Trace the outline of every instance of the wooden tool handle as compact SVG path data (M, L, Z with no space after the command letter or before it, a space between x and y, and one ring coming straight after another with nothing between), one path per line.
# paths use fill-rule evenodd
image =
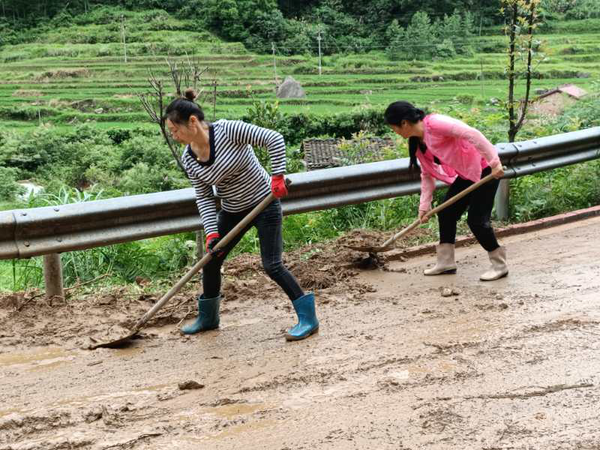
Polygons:
M457 194L448 200L430 211L426 215L426 217L430 217L454 203L461 199L487 182L494 178L492 174L491 173L466 189ZM416 219L414 222L384 242L381 248L385 248L389 246L398 239L409 233L421 223L420 219Z
M447 207L453 204L481 186L494 178L493 174L490 174L483 178L466 189L460 192L448 200L431 210L427 212L426 216L430 217L436 214Z
M147 312L143 316L135 325L133 329L133 335L168 302L186 283L212 259L212 253L206 253L203 258L199 261ZM272 202L277 198L271 193L266 197L241 221L218 242L213 249L214 252L225 246L239 234L259 214ZM293 183L288 178L285 178L286 186L289 186Z
M389 246L398 239L402 237L407 234L415 228L421 223L420 219L416 219L415 221L410 224L410 225L391 237L386 241L385 241L381 247L383 248L387 248Z

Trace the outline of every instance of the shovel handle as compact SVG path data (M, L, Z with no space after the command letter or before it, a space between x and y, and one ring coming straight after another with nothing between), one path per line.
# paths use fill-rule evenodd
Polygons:
M213 258L212 253L207 253L165 294L161 298L152 308L141 317L132 330L132 333L136 333L149 320L175 295L179 292L182 287L198 272ZM267 197L260 202L252 211L218 242L213 249L214 252L227 245L233 239L259 214L276 198L271 192ZM286 183L288 186L292 183L286 178Z
M460 192L448 200L428 212L425 216L430 217L436 214L464 197L484 184L488 182L495 177L490 173L479 181L470 186L466 189Z
M421 223L420 219L416 219L415 221L410 224L410 225L394 235L384 242L381 247L386 248L396 241L398 239L404 236L410 232L415 228Z
M426 215L426 217L430 217L456 202L481 186L494 178L492 174L488 175L451 198L430 211ZM420 219L416 219L415 221L383 243L382 248L386 248L396 241L398 239L409 233L421 223Z

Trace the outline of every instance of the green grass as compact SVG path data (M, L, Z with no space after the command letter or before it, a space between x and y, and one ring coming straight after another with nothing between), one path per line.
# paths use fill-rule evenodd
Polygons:
M131 30L128 34L128 63L124 63L118 23L85 24L47 31L32 42L3 48L0 54L0 108L1 128L29 129L41 122L60 127L68 127L70 123L92 121L102 128L135 126L147 120L136 95L148 90L148 70L166 74L165 58L169 56L183 61L190 56L208 68L207 82L215 78L218 82L217 116L236 118L245 114L253 99L276 100L272 56L250 54L238 43L225 43L204 30L194 31L194 24L172 18L165 13L150 11L146 13L126 13ZM505 99L507 88L503 75L507 57L502 51L507 39L497 33L473 39L476 48L497 49L497 53L477 53L470 57L460 57L453 60L419 61L390 61L381 50L362 55L336 55L323 57L323 75L317 75L317 56L276 57L279 80L290 74L303 84L307 94L306 100L280 100L280 111L287 113L309 112L324 115L370 105L380 107L401 98L420 104L433 102L452 102L460 95L472 95L476 101L487 102L492 98ZM600 46L598 33L559 34L561 30L575 30L576 24L565 23L552 25L552 34L538 35L548 59L537 68L544 78L534 80L533 89L547 89L566 83L575 83L585 89L600 77ZM5 109L29 109L27 120L16 120ZM442 76L444 81L414 82L411 78ZM75 103L82 101L94 103L86 108ZM586 73L588 78L576 78L577 72ZM522 95L524 86L518 86L517 93ZM475 79L484 70L484 80ZM212 116L212 107L206 106L207 113ZM473 78L457 82L456 77Z

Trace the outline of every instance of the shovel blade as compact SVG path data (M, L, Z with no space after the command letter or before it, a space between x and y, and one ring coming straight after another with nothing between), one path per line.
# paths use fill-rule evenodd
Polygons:
M394 248L389 246L388 247L382 246L356 246L346 245L346 247L356 251L371 253L378 253L390 251Z
M138 330L134 330L129 334L115 340L101 343L90 346L90 350L94 350L98 348L120 348L128 345L130 340L138 333Z

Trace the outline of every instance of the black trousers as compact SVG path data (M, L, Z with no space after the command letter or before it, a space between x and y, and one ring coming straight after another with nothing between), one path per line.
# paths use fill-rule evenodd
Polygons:
M214 257L203 269L202 275L205 298L213 298L221 294L221 267L227 255L251 227L256 226L260 244L262 264L266 272L285 292L292 301L304 295L303 291L295 278L283 264L282 259L283 240L282 235L282 212L280 200L275 200L267 207L223 249L223 254L218 257ZM237 225L252 209L236 213L231 213L221 210L218 215L218 228L220 236L223 237Z
M438 213L438 217L440 233L440 243L446 243L455 244L457 222L468 208L467 223L477 240L486 251L491 252L499 247L491 223L491 215L494 203L495 194L499 185L499 180L493 179L442 211ZM447 192L444 201L449 199L475 183L458 176ZM491 168L487 167L482 172L482 178L491 173Z

